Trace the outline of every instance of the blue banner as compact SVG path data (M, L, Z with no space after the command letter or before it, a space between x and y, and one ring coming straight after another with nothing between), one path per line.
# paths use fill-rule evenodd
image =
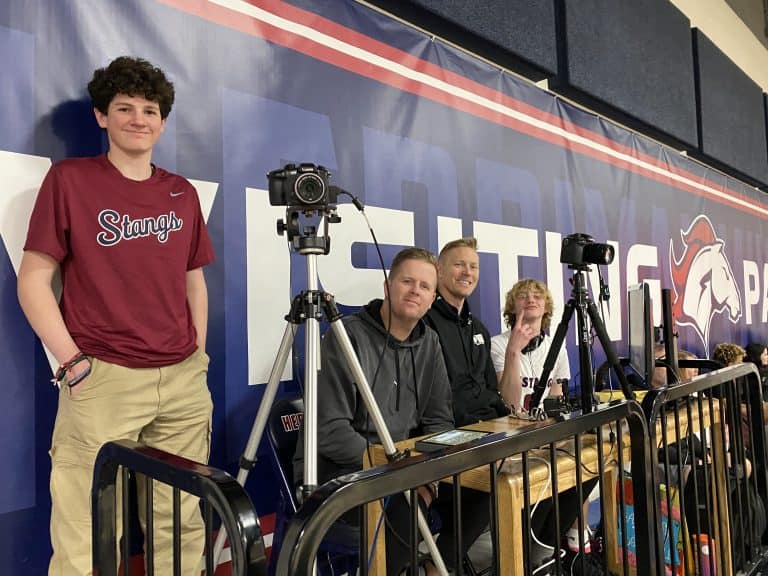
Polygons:
M0 307L0 364L5 368L0 403L6 408L0 431L0 573L44 574L48 555L48 450L56 407L50 361L25 320L16 299L15 283L28 216L39 184L52 160L103 153L105 145L84 90L93 70L124 54L138 55L163 68L176 84L177 101L153 161L190 179L199 190L218 260L206 269L210 300L210 383L216 409L212 463L235 473L271 368L293 294L307 285L304 257L292 254L274 226L285 210L268 205L265 174L289 161L315 162L330 168L333 182L360 197L388 260L400 246L417 245L436 251L447 241L466 234L478 237L483 278L470 303L494 335L503 330L501 311L504 294L518 278L532 276L548 282L560 311L570 295L569 270L559 262L562 236L581 231L616 246L616 260L602 271L613 297L604 307L606 328L620 355L626 354L626 288L645 279L651 286L655 324L660 324L660 288L672 288L682 348L706 357L717 342L767 341L763 326L768 318L768 257L764 238L767 207L758 192L661 145L571 106L544 91L351 0L242 1L170 0L0 0L0 175ZM382 294L382 276L365 221L350 204L339 208L342 222L331 226L332 251L318 260L320 284L348 311ZM273 513L276 489L268 465L259 463L248 482L260 515ZM302 378L303 340L300 333L284 377L292 390ZM575 381L579 379L573 330L567 341ZM589 285L599 286L593 270Z

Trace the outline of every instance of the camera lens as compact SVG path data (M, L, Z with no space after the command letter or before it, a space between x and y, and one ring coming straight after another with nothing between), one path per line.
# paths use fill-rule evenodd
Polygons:
M296 180L294 188L295 195L298 200L305 204L315 204L321 202L324 198L326 189L324 181L315 173L303 173Z
M608 244L591 243L583 248L583 258L584 262L601 265L607 265L612 263L614 258L614 247Z

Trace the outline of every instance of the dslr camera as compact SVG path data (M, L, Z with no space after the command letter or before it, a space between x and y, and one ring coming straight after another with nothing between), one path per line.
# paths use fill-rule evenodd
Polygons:
M560 262L575 266L584 266L589 264L604 265L611 264L614 258L615 251L613 246L606 244L596 243L590 235L582 233L576 233L563 237L561 251Z
M336 203L337 191L335 187L329 186L330 173L325 167L309 163L302 163L298 164L287 164L281 169L274 170L267 173L270 205L315 209L320 209Z

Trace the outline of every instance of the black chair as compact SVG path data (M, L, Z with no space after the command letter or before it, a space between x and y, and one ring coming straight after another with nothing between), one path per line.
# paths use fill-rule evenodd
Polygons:
M303 433L301 426L303 420L304 406L302 398L285 398L274 402L267 424L267 436L273 468L279 488L280 500L277 513L270 563L270 574L274 574L277 557L287 523L298 508L296 497L292 460L295 452L299 434ZM320 546L318 557L318 572L333 574L355 574L359 561L359 532L357 528L336 522ZM464 556L464 571L469 576L481 576L488 573L490 569L479 571L475 569L468 555ZM430 523L434 533L438 531L441 523L439 517L430 516Z
M272 466L279 489L280 500L278 506L270 563L270 574L274 574L277 558L287 523L295 513L298 507L295 490L292 460L295 452L299 434L303 433L301 426L303 420L304 406L302 398L285 398L274 402L267 424L267 435ZM318 559L318 573L340 574L346 573L353 574L357 571L359 553L359 530L350 526L348 531L342 529L347 527L336 524L319 548Z

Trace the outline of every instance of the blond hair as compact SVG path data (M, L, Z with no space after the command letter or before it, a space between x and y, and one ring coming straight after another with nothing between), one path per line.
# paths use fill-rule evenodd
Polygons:
M551 293L545 283L534 279L529 278L520 280L507 292L505 299L505 305L503 314L506 324L511 329L514 325L516 320L515 311L515 302L522 293L532 291L530 290L541 292L545 300L545 312L542 318L541 327L542 331L548 330L551 323L554 307L554 302Z
M746 354L746 350L737 344L729 343L721 343L716 346L713 352L713 360L727 366L743 361L743 359Z
M458 248L469 248L477 252L477 245L478 247L477 239L473 237L463 237L446 243L440 251L438 258L438 262L442 260L445 255L452 250Z

